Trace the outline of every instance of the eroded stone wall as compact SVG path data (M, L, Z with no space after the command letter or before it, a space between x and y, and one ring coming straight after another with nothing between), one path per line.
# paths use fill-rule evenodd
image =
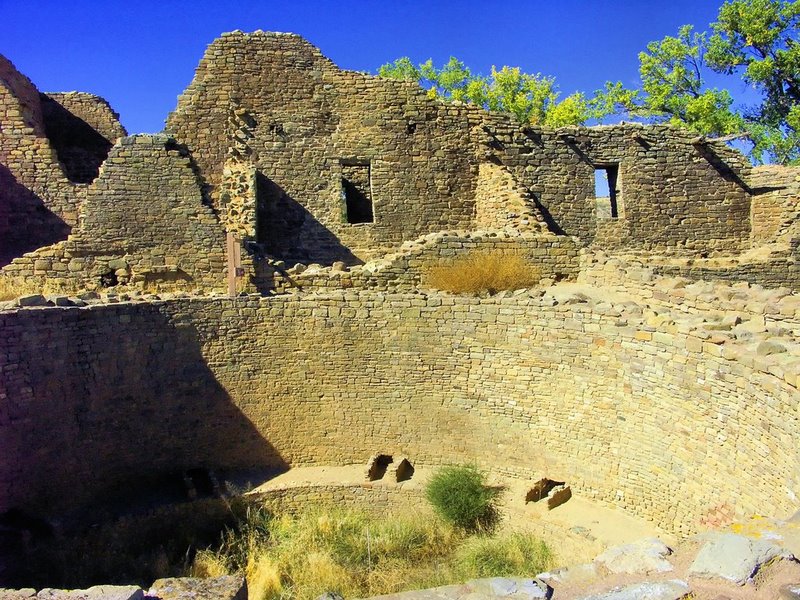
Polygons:
M483 130L492 156L510 169L520 183L528 188L541 205L554 230L576 236L601 248L634 247L647 250L660 249L705 251L714 250L735 251L746 247L750 229L750 198L745 179L749 169L746 158L720 143L698 143L693 133L665 126L644 126L635 124L595 127L568 127L550 130L505 123L489 115L490 123ZM595 168L615 166L619 174L617 182L619 217L613 220L599 219L595 198Z
M784 340L782 353L774 349L775 335L756 328L744 337L721 335L698 314L651 321L636 302L619 303L577 295L566 298L537 293L481 299L417 293L393 294L341 291L295 297L191 300L60 309L29 309L0 313L0 359L4 376L0 393L0 434L5 451L0 457L0 511L13 506L55 510L87 499L108 487L161 471L196 467L362 463L375 452L406 455L417 465L472 461L511 476L567 480L578 493L623 507L681 534L698 529L713 514L788 514L797 509L800 486L796 440L799 433L797 348ZM797 328L797 312L785 318L784 327ZM757 348L769 336L773 343L770 353Z
M599 246L732 251L740 249L749 237L750 195L742 179L749 171L745 158L721 144L698 142L693 134L668 127L620 126L592 128L541 129L520 125L507 115L490 114L477 107L441 103L429 98L416 84L388 80L340 70L312 46L296 35L232 32L210 44L189 87L168 119L167 129L189 147L210 187L211 198L218 206L228 147L247 155L260 175L257 237L274 257L291 262L357 262L374 258L403 241L436 231L497 226L544 218L552 231L577 236L585 243L596 241ZM615 165L620 171L622 217L613 224L598 222L594 191L594 168ZM374 223L349 223L345 209L346 179L353 168L367 174Z
M68 180L46 135L39 92L27 77L18 72L12 63L0 54L0 266L6 264L10 259L23 253L65 238L76 221L82 190Z
M41 104L46 134L55 150L68 178L74 182L89 183L97 177L100 165L104 162L113 144L127 133L119 121L119 116L104 99L92 94L77 92L41 94Z
M773 242L785 242L794 236L800 237L800 233L794 227L800 218L800 168L766 165L753 169L749 183L755 195L752 204L752 229L751 242L754 247Z
M202 187L188 154L169 137L140 135L124 138L114 147L98 178L87 190L79 224L67 241L40 249L15 260L2 270L6 275L23 277L42 286L68 290L107 287L120 283L149 288L223 289L225 277L225 232L214 212L204 202Z

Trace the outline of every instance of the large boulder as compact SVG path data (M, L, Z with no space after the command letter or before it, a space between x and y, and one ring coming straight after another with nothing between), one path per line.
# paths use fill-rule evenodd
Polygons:
M758 539L752 539L745 536L732 533L715 532L706 536L706 541L700 549L695 559L690 566L689 571L690 576L712 579L721 579L743 585L749 581L763 565L774 559L785 555L784 550L779 546L769 541Z
M223 576L223 577L203 579L197 578L169 578L156 580L146 595L150 598L156 598L160 600L247 600L247 591L246 582L243 577Z

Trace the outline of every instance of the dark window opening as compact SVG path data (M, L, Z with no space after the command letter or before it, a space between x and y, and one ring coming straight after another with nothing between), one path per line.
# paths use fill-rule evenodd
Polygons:
M195 499L199 497L208 497L217 495L218 491L214 476L207 469L199 468L187 470L184 474L184 483L186 487L187 493L190 499Z
M370 179L370 168L368 164L359 165L342 165L342 196L346 222L353 224L374 222L374 218Z
M118 285L118 277L114 271L109 271L100 275L100 286L104 288L114 287Z
M375 481L383 478L389 466L393 461L393 457L390 455L380 454L372 457L368 463L367 470L367 479L370 481Z
M415 471L415 469L407 458L402 458L397 465L395 469L395 478L397 482L402 482L411 479Z
M536 482L528 491L525 499L526 503L531 502L537 502L547 497L553 489L559 486L563 486L564 482L555 481L547 478L543 478Z
M620 202L619 177L619 165L608 165L595 167L595 191L596 213L598 219L617 219L621 217Z

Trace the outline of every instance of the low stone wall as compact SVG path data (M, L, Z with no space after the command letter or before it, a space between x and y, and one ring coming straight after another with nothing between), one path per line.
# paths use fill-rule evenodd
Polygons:
M476 253L499 253L521 255L531 268L539 271L543 279L555 281L576 279L579 267L578 246L574 238L547 234L522 232L513 230L462 232L446 232L431 234L404 244L398 251L378 260L352 268L311 266L302 265L274 271L269 267L262 267L270 277L261 280L257 286L262 289L267 288L277 292L285 292L294 289L311 290L353 288L376 290L413 290L426 286L425 274L429 267L442 265L454 259Z
M80 222L66 241L36 250L16 259L1 271L6 276L24 278L29 285L62 290L95 289L121 284L156 289L225 289L225 234L222 226L210 207L204 205L201 186L190 158L170 137L162 135L140 135L124 138L115 145L97 180L88 188Z
M419 488L409 489L399 485L377 484L366 482L361 484L336 484L294 486L248 493L245 498L249 500L255 500L273 509L278 514L295 514L308 509L310 505L334 505L338 507L347 507L359 510L376 511L382 514L387 512L431 510Z
M50 514L100 496L105 490L140 477L181 469L359 463L377 451L410 456L419 465L471 461L509 477L546 477L569 482L575 492L628 509L675 532L689 533L714 520L716 515L787 514L799 508L800 478L797 453L798 353L796 337L752 319L730 326L717 314L700 315L662 312L657 320L642 305L539 292L470 298L437 294L333 291L296 297L221 299L179 299L165 302L16 310L0 313L0 444L0 512L15 506Z

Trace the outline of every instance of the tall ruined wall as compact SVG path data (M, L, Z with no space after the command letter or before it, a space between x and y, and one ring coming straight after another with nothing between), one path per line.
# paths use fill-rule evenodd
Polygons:
M554 228L602 247L634 247L645 249L739 250L747 245L750 229L750 190L744 181L749 171L748 163L742 155L720 144L698 144L695 134L667 126L645 126L633 124L597 127L570 127L554 130L526 127L497 121L488 125L484 131L494 157L513 172L519 182L530 190L550 217ZM595 167L616 166L620 175L617 180L619 219L599 219L595 199Z
M800 236L800 231L793 227L800 221L800 168L771 165L765 165L753 169L749 183L755 194L752 203L752 230L751 241L753 246L774 242L787 242L793 235Z
M224 230L210 207L205 205L200 182L186 152L169 137L140 135L124 138L113 148L98 178L87 190L79 224L66 242L43 248L15 260L2 271L7 274L26 277L29 281L38 280L44 285L66 289L93 288L121 283L191 288L220 289L224 287L225 269L225 245Z
M228 148L248 157L259 173L259 238L270 254L288 261L305 262L356 261L374 257L393 245L437 230L462 229L512 221L508 213L545 214L552 230L606 246L732 251L740 249L749 237L750 194L742 180L748 169L744 157L720 144L696 142L695 135L668 127L622 126L550 130L521 126L508 115L491 114L472 106L445 104L430 99L416 84L393 81L340 70L298 35L236 32L225 34L209 46L192 81L167 121L167 129L190 148L218 206ZM622 219L598 222L594 192L595 167L618 167ZM371 200L374 223L349 223L346 197L351 186Z
M404 454L420 465L469 460L514 476L565 480L579 493L620 505L679 533L695 530L720 511L738 515L792 513L798 506L800 475L796 443L798 428L797 350L790 343L783 355L755 352L761 336L752 332L740 340L705 328L697 314L654 321L637 304L532 295L485 299L416 294L383 294L343 291L316 296L174 301L161 303L12 311L0 314L0 366L5 374L0 391L0 453L0 511L14 505L55 510L141 477L191 467L359 463L376 452Z
M315 48L294 34L225 34L209 46L192 82L167 121L167 129L190 148L217 201L228 146L244 145L260 174L260 238L277 257L303 262L365 259L401 242L437 230L469 228L474 214L472 195L478 166L469 151L470 111L429 101L417 86L339 70ZM374 207L374 223L348 224L342 197L343 181L351 170L361 171Z
M80 92L42 94L41 103L46 133L59 158L69 179L74 182L89 183L97 177L100 165L104 162L113 144L127 133L119 121L119 115L113 111L107 101L95 95Z
M0 54L0 266L23 253L65 238L76 221L81 190L68 180L46 135L39 92L27 77L18 72L10 61Z

